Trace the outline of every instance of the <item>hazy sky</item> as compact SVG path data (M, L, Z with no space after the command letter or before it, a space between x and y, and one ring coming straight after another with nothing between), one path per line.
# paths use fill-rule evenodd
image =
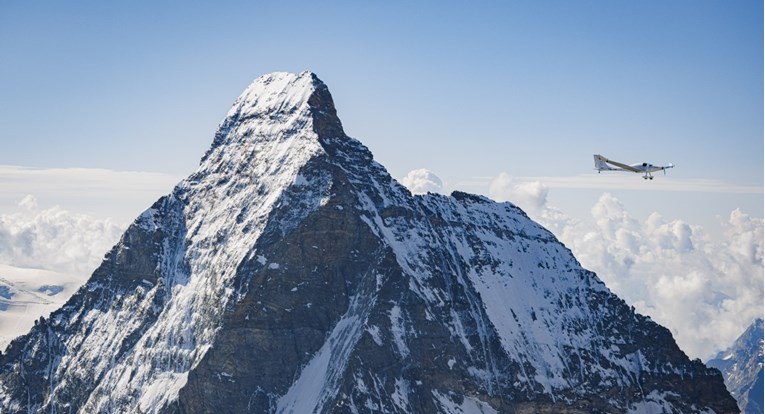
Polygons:
M754 1L656 1L634 2L591 1L501 2L467 6L462 2L439 2L439 6L406 2L32 2L0 3L0 126L0 165L98 168L166 173L181 177L192 171L211 141L214 130L232 102L251 80L266 72L313 70L330 86L347 133L362 140L397 178L416 168L428 168L440 176L448 187L484 192L490 178L504 171L515 177L574 177L591 173L593 152L627 162L676 163L667 181L682 189L688 179L714 180L719 189L704 193L650 192L612 189L647 217L646 204L655 205L676 218L689 214L698 221L728 214L735 206L762 217L763 149L763 3ZM596 181L592 191L553 191L550 196L557 206L584 214L603 190ZM642 189L658 187L629 175ZM748 187L731 194L727 187ZM550 181L567 188L580 185Z
M639 223L654 214L705 229L713 246L725 245L732 211L738 209L761 225L763 214L763 1L604 1L420 2L144 2L64 1L0 2L0 213L16 214L16 202L32 193L42 209L58 205L74 214L84 213L125 223L191 172L211 142L216 127L235 99L254 78L267 72L312 70L329 86L347 133L365 143L394 177L402 178L415 169L426 168L442 179L441 191L460 189L531 204L541 212L560 211L570 219L597 222L596 211L613 197ZM674 163L678 167L648 183L636 175L594 174L593 152L624 162ZM650 238L651 232L641 228L636 233Z

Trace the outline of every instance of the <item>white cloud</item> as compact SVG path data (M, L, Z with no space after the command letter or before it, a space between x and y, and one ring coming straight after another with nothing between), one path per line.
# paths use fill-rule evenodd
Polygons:
M722 239L709 237L702 227L679 220L669 220L654 212L643 222L633 218L617 198L607 193L602 194L591 210L591 217L585 220L577 220L546 204L547 188L539 183L514 182L507 174L502 174L491 181L489 193L496 199L512 201L522 207L533 218L549 229L570 248L583 266L596 272L612 291L644 314L670 329L681 348L692 357L706 359L730 345L755 317L762 317L763 301L763 220L754 218L737 209L731 213Z
M537 212L545 206L547 202L548 189L547 186L537 181L519 181L515 180L508 174L504 172L491 180L489 184L489 196L497 200L511 201L525 210L529 210Z
M16 166L0 165L0 213L15 211L18 201L29 194L33 194L40 204L65 206L68 210L86 213L96 217L110 217L116 221L125 224L129 223L162 195L170 193L173 187L183 177L179 175L145 172L79 168L33 168Z
M670 329L681 347L692 357L708 358L731 343L755 317L762 315L763 297L763 221L735 209L730 215L722 238L711 238L701 227L679 220L669 220L654 212L644 222L633 218L619 200L610 194L604 193L591 209L591 217L581 220L573 218L548 204L549 183L516 179L504 173L489 181L489 193L492 198L512 201L555 234L569 247L584 266L596 272L609 288L640 311ZM91 202L105 195L114 201L130 198L135 205L131 209L141 211L160 195L169 192L176 176L79 169L45 170L0 166L0 192L6 198L15 195L16 205L12 212L0 213L0 264L24 268L42 268L69 274L81 274L84 281L101 260L104 254L118 239L124 227L109 220L70 212L60 207L40 208L37 198L24 193L24 189L55 192ZM440 192L445 184L431 171L421 169L410 172L402 181L413 193ZM129 211L124 216L130 221L136 214Z
M89 277L102 260L105 254L118 240L124 228L109 220L96 219L87 215L71 213L57 206L40 210L36 197L27 194L18 202L15 211L0 215L0 285L7 294L0 298L0 349L4 348L11 339L28 331L36 319L47 314L61 306Z
M29 211L33 211L37 209L38 205L37 200L34 196L30 195L27 195L19 201L18 206L21 209Z
M58 272L83 274L86 278L100 262L105 254L118 240L124 228L108 219L102 220L85 215L72 213L56 206L44 209L39 209L36 198L27 194L19 203L15 212L0 215L0 264L10 265L15 267L45 269Z
M442 180L431 171L426 169L416 169L409 172L400 182L414 194L424 194L430 192L436 193L441 192L444 186Z
M518 179L527 182L541 181L550 188L567 188L613 190L654 191L716 193L743 194L763 194L763 186L752 186L732 184L720 180L710 179L672 178L671 173L665 177L660 175L653 180L645 181L638 174L614 172L616 173L588 174L575 176L555 177L525 177Z

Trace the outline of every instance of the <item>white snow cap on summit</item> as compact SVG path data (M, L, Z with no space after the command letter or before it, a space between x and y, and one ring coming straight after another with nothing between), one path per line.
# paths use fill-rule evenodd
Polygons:
M315 75L309 71L305 71L298 74L283 72L276 72L260 76L251 83L239 97L226 116L232 116L238 112L250 114L278 112L289 113L306 103L315 89Z
M263 75L254 80L236 100L219 126L213 144L200 165L200 171L211 171L222 168L212 164L223 163L230 167L242 164L242 160L250 158L256 148L256 143L264 144L267 140L275 143L289 139L300 138L292 146L298 148L297 142L307 143L315 140L316 135L313 131L312 111L308 101L318 90L327 88L311 71L304 71L299 74L279 72ZM279 164L271 163L274 167ZM263 147L256 150L262 151Z

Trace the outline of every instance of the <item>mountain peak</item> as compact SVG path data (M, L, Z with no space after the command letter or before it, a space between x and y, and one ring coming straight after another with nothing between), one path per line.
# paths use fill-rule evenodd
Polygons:
M305 71L298 74L283 72L275 72L257 77L235 101L218 128L212 145L202 160L202 164L222 146L236 146L260 140L278 140L285 137L304 136L303 132L315 138L322 136L329 138L344 136L342 125L337 115L332 97L327 87L313 72Z
M344 134L327 87L311 72L298 74L274 73L259 78L244 91L222 123L198 170L138 218L88 281L62 308L38 322L28 334L13 341L0 357L0 410L4 412L291 412L606 412L733 412L737 409L718 372L686 358L667 330L638 314L608 290L595 274L582 268L568 249L513 205L463 193L414 196L394 180L361 143Z
M227 116L259 116L283 114L291 113L308 104L309 99L319 85L324 85L313 72L305 71L298 74L283 72L275 72L258 77L251 83L237 99Z

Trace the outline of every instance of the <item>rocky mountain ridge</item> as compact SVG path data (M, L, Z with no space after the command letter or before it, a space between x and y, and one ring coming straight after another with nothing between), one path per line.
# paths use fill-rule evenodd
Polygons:
M714 358L707 362L707 366L718 369L722 372L726 386L736 400L743 413L748 414L763 413L763 319L756 319L742 334L731 347L721 352Z
M198 170L136 219L85 286L48 319L41 319L30 333L13 341L0 359L0 406L3 412L45 411L88 412L463 412L736 412L735 402L725 390L720 373L686 357L666 329L635 313L592 273L581 267L569 250L515 206L468 194L413 196L379 165L365 146L345 134L326 86L311 72L298 74L276 73L257 78L239 98L224 119Z

